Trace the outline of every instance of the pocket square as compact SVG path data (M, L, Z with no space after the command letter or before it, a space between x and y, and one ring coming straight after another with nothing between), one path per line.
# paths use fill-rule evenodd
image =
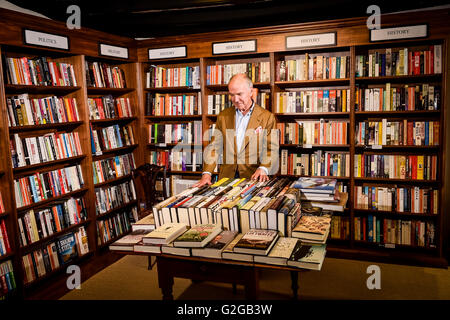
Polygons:
M255 134L259 134L262 130L262 128L260 125L259 127L255 129Z

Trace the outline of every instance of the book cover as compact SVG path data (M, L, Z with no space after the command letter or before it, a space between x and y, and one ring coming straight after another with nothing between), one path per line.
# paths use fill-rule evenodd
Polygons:
M219 224L199 224L194 226L190 229L185 232L174 240L174 247L203 247L216 236L222 231L222 226Z
M327 230L330 226L331 218L323 216L302 216L297 224L293 230L295 232L317 234L321 235L325 234Z
M70 234L66 234L59 238L56 242L60 265L64 265L69 263L71 262L78 257L78 253L76 243L75 237L73 233L68 233Z
M134 250L133 246L142 240L143 237L148 234L148 230L136 230L114 242L109 246L110 250L123 250L132 251Z
M279 236L278 231L274 230L254 229L249 229L233 248L233 252L242 253L259 254L266 255L270 250L278 238Z
M255 256L254 259L255 262L266 263L271 264L282 265L286 265L287 261L290 257L296 245L299 240L295 238L285 237L279 237L277 241L267 256Z
M145 244L167 244L173 241L177 237L181 234L185 232L187 228L187 225L183 223L166 223L144 236L142 239Z
M214 258L221 258L222 252L227 246L236 236L238 234L237 231L224 230L212 240L202 249L196 248L192 249L192 256L200 256Z
M294 249L290 258L287 262L287 265L296 267L314 270L320 270L322 266L325 257L326 249L326 245L307 245L303 244L299 241Z
M317 178L305 177L300 177L295 183L293 187L299 189L303 192L328 193L333 194L335 191L337 180L335 179Z
M149 214L143 218L137 221L131 225L132 229L132 231L140 230L144 230L151 231L156 229L154 215L153 217L153 213L151 213Z

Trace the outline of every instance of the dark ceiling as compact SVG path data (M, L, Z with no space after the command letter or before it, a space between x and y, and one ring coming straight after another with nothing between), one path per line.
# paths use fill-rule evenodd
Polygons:
M450 4L449 0L445 1L423 0L419 1L409 0L372 1L362 0L312 0L308 1L296 0L167 0L160 1L127 0L79 0L42 0L36 1L8 0L13 4L42 14L52 19L65 22L71 14L66 13L68 6L75 4L81 8L81 26L95 29L114 34L137 38L142 38L197 33L254 27L288 24L313 21L329 20L352 17L368 16L366 10L369 5L376 4L380 7L382 13L387 13L415 9L425 8Z

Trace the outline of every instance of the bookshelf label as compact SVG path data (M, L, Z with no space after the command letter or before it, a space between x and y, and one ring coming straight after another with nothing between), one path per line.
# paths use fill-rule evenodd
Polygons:
M115 46L109 45L103 43L99 43L99 49L100 55L115 57L123 58L128 59L128 48L124 47Z
M24 29L24 40L25 44L41 46L65 50L69 50L69 41L68 37L47 33L35 31L27 29Z
M178 47L172 47L153 49L148 49L148 52L149 60L158 59L165 59L178 58L187 57L187 47L185 46L182 46Z
M312 149L312 144L304 144L303 147L304 148L308 149Z
M309 47L320 46L335 46L337 42L336 39L336 32L329 33L315 34L310 35L292 36L286 36L286 49L292 49Z
M370 41L374 42L377 41L394 40L401 39L420 38L427 37L427 25L419 25L398 27L379 29L370 30Z
M216 55L223 54L237 53L250 52L256 52L256 40L247 40L243 41L235 41L229 42L213 43L212 46L212 54Z
M372 149L377 150L381 150L382 149L382 145L372 145Z

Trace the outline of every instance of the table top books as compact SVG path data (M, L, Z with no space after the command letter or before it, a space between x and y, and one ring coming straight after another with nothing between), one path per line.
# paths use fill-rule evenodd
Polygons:
M292 231L292 237L298 238L305 241L311 241L323 243L326 241L330 229L331 223L331 217L325 216L302 216L298 223Z
M144 236L148 234L150 232L147 230L137 230L133 231L129 234L122 237L116 241L112 243L109 247L110 250L127 251L134 251L134 245L140 242Z
M267 255L267 254L278 239L279 235L278 231L274 230L254 229L249 229L243 236L236 244L233 249L234 252L239 253L245 253L259 255Z
M283 237L279 237L277 241L267 256L261 256L259 255L254 257L255 262L272 264L279 265L287 265L287 261L291 256L294 249L296 245L299 240L295 238Z
M222 256L222 252L226 247L237 235L237 231L224 230L213 239L203 248L192 248L192 256L206 257L211 258L216 258L220 259Z
M198 247L203 247L215 237L222 231L222 226L219 224L200 224L192 227L179 236L172 242L175 247L191 247L189 248Z
M146 235L142 238L144 244L168 244L176 238L187 230L187 225L183 223L167 223L152 231Z
M315 193L330 194L334 194L336 188L337 180L335 179L323 178L305 177L301 177L295 182L294 187L305 193Z

